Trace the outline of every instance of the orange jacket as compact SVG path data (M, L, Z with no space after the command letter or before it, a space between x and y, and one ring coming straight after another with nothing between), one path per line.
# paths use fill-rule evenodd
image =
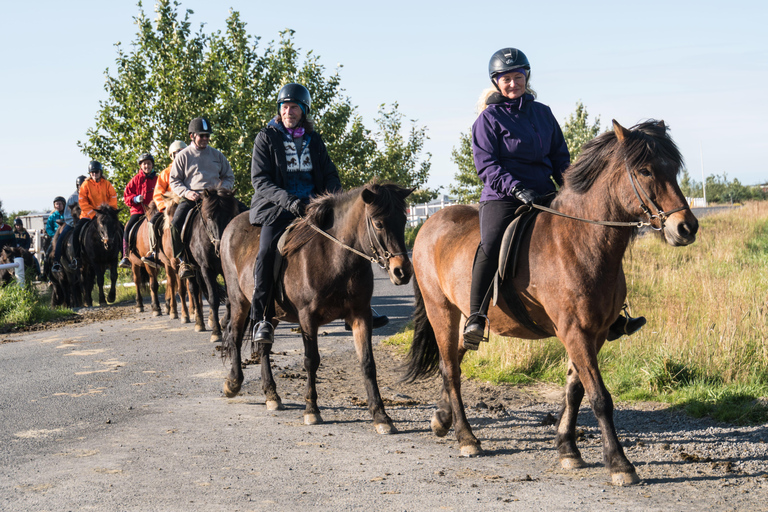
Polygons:
M170 191L169 179L172 163L158 175L154 190L153 198L157 207L158 211L162 212L166 208L163 195L169 191Z
M86 217L92 220L95 215L94 209L99 207L105 203L117 210L117 195L115 190L109 181L102 177L98 183L89 176L83 183L79 190L79 203L81 210L80 218Z

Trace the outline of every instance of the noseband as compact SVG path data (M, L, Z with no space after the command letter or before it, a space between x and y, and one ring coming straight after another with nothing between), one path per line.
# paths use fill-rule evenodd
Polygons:
M636 197L640 203L640 207L648 218L648 224L653 230L660 231L664 229L664 225L669 215L689 208L689 206L685 205L667 212L665 212L653 201L645 190L640 184L635 172L631 170L628 163L625 158L625 166L629 180ZM638 192L638 188L651 206L658 212L654 215ZM658 219L659 223L658 228L653 225L654 219Z

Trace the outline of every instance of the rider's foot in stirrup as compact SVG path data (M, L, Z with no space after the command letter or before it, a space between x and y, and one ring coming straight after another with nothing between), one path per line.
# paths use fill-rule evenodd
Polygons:
M78 262L77 258L75 258L69 263L69 267L73 270L77 270L78 266Z
M272 344L274 341L274 326L269 322L263 320L255 324L253 331L253 341L259 343Z
M119 263L118 266L121 268L131 269L131 264L129 259L127 257L123 257Z
M57 273L62 271L62 267L61 267L60 263L56 262L52 265L51 270L51 272Z
M487 319L487 315L480 313L476 313L469 316L465 325L463 333L463 343L465 348L469 350L478 350L480 342L487 342L488 338L485 334L485 330Z
M625 335L629 336L640 330L646 323L646 318L642 316L636 317L632 317L627 314L620 314L610 327L607 337L607 341L613 341Z
M154 268L158 268L158 265L156 257L154 252L150 251L151 252L148 252L146 256L142 257L142 262L149 266Z
M183 279L189 279L195 276L195 268L192 264L187 263L182 260L179 265L179 277Z

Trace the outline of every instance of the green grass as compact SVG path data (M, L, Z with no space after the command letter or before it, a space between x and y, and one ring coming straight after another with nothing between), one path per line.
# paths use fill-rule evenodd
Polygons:
M63 308L50 309L49 299L39 293L33 287L19 287L15 282L0 289L0 332L6 332L15 327L21 327L65 317L72 315L73 311Z

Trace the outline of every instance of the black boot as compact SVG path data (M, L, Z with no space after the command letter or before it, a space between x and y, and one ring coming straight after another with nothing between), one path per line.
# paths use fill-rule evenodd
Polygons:
M272 344L274 341L274 328L271 322L262 319L262 321L255 323L253 331L253 341L259 343Z
M475 255L472 271L472 280L470 296L470 309L471 313L466 322L463 333L463 343L465 348L471 350L478 350L480 342L488 342L488 337L485 333L485 329L488 322L487 313L490 300L490 288L496 272L497 262L486 255L481 245L479 245Z
M625 307L623 312L613 323L609 328L607 339L607 341L613 341L624 335L632 335L646 324L646 318L642 316L636 317L631 317L627 312L627 308Z

